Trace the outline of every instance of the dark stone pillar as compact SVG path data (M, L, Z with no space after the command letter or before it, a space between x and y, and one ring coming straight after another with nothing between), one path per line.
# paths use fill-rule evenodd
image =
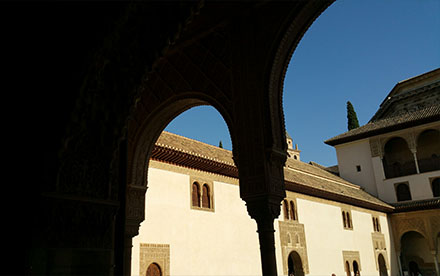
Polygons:
M278 198L264 197L253 200L249 200L247 207L250 216L257 221L257 230L259 237L262 271L263 275L272 276L277 275L277 270L275 253L274 228L273 224L275 219L280 213L280 202Z

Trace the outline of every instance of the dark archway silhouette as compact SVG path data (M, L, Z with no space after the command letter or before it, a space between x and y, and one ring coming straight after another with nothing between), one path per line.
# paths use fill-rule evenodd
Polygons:
M292 251L289 255L288 260L288 276L294 275L295 276L304 276L303 266L301 258L297 252L296 251Z
M379 272L379 276L388 276L388 274L385 260L382 254L379 254L378 259Z
M394 137L387 141L384 147L383 165L386 178L390 178L408 175L415 174L416 172L416 168L415 161L413 155L410 150L407 143L403 138L399 137Z
M357 261L353 261L353 270L354 276L356 276L360 275L359 267Z
M351 276L350 267L350 265L348 261L346 261L345 266L346 275L349 276Z
M437 130L429 129L422 132L419 136L417 142L417 156L420 172L425 172L432 171L440 169L440 132Z

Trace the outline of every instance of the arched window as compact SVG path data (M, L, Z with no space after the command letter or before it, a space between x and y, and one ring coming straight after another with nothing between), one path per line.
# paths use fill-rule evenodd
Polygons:
M440 170L440 132L436 130L430 129L425 131L420 134L417 140L417 156L420 172L425 172L437 170Z
M350 216L349 212L346 212L347 220L347 226L348 228L352 228L352 225Z
M353 261L353 270L354 276L360 276L359 266L358 265L357 261Z
M346 266L345 271L346 269L346 274L347 276L351 276L350 267L350 265L348 261L346 261Z
M440 178L435 178L432 182L432 186L433 196L436 197L440 197Z
M303 270L303 266L302 261L300 255L295 251L293 251L289 254L288 259L288 275L303 276L305 275Z
M409 148L407 143L404 139L399 137L396 137L389 140L385 145L384 150L383 165L386 178L390 178L407 175L416 174L416 169L414 157Z
M196 207L200 207L200 188L198 183L196 182L194 182L192 186L192 206Z
M292 220L296 220L295 207L295 205L293 201L290 201L290 217Z
M204 184L203 186L202 203L202 207L205 208L211 208L210 197L210 192L209 188L207 184Z
M286 200L283 201L284 209L284 216L285 220L289 220L289 208L288 201Z
M343 225L345 229L347 227L346 214L343 210L342 214L343 220Z
M386 276L388 275L387 270L386 263L384 258L382 254L379 254L378 258L379 274L381 276Z
M412 200L411 199L411 195L408 184L404 183L399 183L401 184L397 184L396 189L397 202L398 201Z
M149 265L147 269L146 276L162 276L162 273L160 268L158 264L154 263L153 263Z

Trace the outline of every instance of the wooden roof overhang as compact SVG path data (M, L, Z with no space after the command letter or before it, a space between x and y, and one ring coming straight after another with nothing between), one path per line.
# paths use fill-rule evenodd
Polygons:
M196 156L192 154L184 152L178 150L156 145L152 152L151 159L176 165L199 170L206 171L230 177L238 178L238 170L236 167L213 160L208 159L203 157Z
M436 209L440 210L440 198L438 197L436 198L428 199L404 202L400 202L392 204L395 208L394 213L399 213L403 212L416 211L423 210Z

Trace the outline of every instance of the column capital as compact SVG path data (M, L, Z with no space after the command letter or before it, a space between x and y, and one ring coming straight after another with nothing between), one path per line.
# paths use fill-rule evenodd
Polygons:
M256 220L258 225L262 224L263 225L268 223L272 223L272 229L273 227L273 220L279 216L280 212L280 203L282 198L278 196L269 195L265 195L267 196L251 197L246 199L246 204L248 212L251 217Z

